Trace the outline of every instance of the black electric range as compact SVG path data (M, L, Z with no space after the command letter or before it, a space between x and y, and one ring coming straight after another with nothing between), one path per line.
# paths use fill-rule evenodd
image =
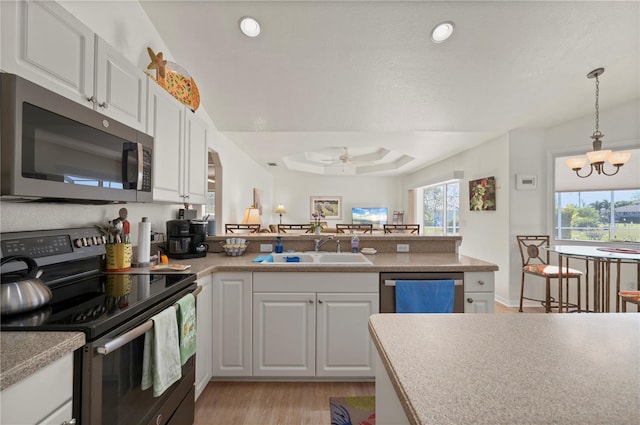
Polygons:
M96 228L76 228L52 230L6 233L0 234L0 250L2 257L10 255L25 255L34 258L43 272L41 278L52 290L53 297L48 304L36 310L12 315L1 315L1 330L6 331L84 331L88 342L129 321L175 294L194 284L195 274L183 273L161 274L136 274L134 269L128 273L102 273L100 268L105 250L104 246L105 240ZM19 261L3 265L3 272L26 266Z

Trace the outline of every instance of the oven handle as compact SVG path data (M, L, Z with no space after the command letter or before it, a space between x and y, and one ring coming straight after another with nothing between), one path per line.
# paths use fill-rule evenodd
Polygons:
M392 287L397 285L396 284L397 280L384 279L384 285ZM457 286L462 286L463 284L463 280L454 280L454 285ZM432 279L413 279L416 280L434 280ZM400 280L402 279L397 279Z
M98 354L107 355L112 352L129 343L145 333L153 327L153 322L150 318L149 320L129 331L109 341L103 345L95 347L95 350ZM198 286L192 293L195 298L202 290L202 286ZM172 307L177 310L179 306L173 305Z

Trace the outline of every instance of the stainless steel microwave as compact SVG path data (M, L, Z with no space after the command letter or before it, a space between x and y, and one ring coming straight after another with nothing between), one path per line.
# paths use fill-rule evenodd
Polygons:
M104 115L13 74L1 73L0 78L1 104L0 108L1 166L1 194L3 199L26 198L96 202L152 202L153 138Z

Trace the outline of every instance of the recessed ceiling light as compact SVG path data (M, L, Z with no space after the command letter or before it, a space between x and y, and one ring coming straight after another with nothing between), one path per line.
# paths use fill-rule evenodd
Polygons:
M256 19L247 16L242 18L241 19L239 25L242 32L247 36L252 38L257 37L260 33L261 29L259 24Z
M447 21L439 24L432 30L431 34L431 38L434 43L441 43L445 41L450 38L454 31L454 26L453 22Z

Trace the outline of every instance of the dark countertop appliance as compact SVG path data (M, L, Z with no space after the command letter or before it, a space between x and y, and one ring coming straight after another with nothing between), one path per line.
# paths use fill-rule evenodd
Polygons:
M206 222L194 220L179 220L170 220L166 222L167 234L167 240L166 253L169 258L180 259L196 258L206 256L208 249L208 245L205 241L206 237Z
M41 279L51 289L52 299L47 305L26 313L1 316L1 331L76 331L85 333L87 343L74 353L74 387L73 408L74 418L84 425L165 424L192 424L194 419L195 356L190 358L182 368L182 378L158 397L152 397L153 389L141 390L141 380L145 333L152 325L151 317L174 304L187 293L197 293L196 274L144 274L124 273L110 274L101 272L100 267L105 251L103 237L96 228L67 229L6 233L0 234L0 251L2 256L19 255L33 258L42 272ZM3 265L17 270L25 265L19 261Z

